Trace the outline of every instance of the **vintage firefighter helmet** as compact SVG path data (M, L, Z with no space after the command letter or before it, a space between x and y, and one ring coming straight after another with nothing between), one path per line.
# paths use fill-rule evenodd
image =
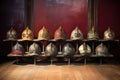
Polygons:
M75 48L69 43L68 43L64 45L62 51L63 55L66 56L71 56L75 54Z
M55 31L54 35L54 39L57 40L65 40L67 38L66 33L62 27L61 26Z
M46 46L45 50L45 54L48 56L56 56L58 53L58 48L52 43L50 43Z
M113 29L112 31L109 27L104 33L104 39L107 40L113 40L115 37L115 33L113 31Z
M34 42L34 43L30 45L29 49L29 53L32 55L36 55L41 53L41 49L39 45L38 44Z
M34 36L33 32L32 31L32 30L27 27L22 33L22 39L25 40L33 40Z
M106 46L105 45L104 46L102 42L101 44L96 47L95 51L97 55L103 56L108 54L108 50Z
M83 39L83 35L81 31L80 31L78 27L77 27L72 31L71 35L70 39L71 37L71 40L78 40Z
M87 37L90 41L91 40L99 39L98 34L95 30L93 26L92 29L88 32Z
M12 52L10 52L14 55L23 55L25 51L22 45L17 42L12 48Z
M8 40L12 40L17 39L17 33L11 26L11 28L7 33L7 38Z
M85 43L83 43L83 44L79 46L79 50L80 54L84 55L89 54L91 53L91 49L90 46Z
M49 40L50 38L48 30L43 26L43 28L39 30L38 35L38 40Z

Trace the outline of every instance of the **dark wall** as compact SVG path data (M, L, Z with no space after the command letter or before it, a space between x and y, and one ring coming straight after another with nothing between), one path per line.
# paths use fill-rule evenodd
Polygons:
M54 33L55 31L60 25L63 26L63 27L67 33L68 37L69 38L71 31L76 27L74 26L78 26L81 30L83 32L84 36L86 36L87 30L87 22L88 8L88 4L87 0L34 0L34 29L35 35L37 38L38 32L44 25L47 28L50 33L51 38L53 38Z
M101 38L103 38L103 34L105 30L109 27L111 27L115 33L116 34L116 38L119 39L120 39L120 1L118 0L99 0L98 3L98 31L100 35Z

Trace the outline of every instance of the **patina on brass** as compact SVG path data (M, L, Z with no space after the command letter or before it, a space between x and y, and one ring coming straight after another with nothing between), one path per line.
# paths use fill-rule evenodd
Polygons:
M7 33L7 38L8 40L12 40L17 39L17 32L15 30L15 28L14 30L11 26L11 28Z
M108 55L108 49L105 45L104 46L102 42L101 44L97 46L95 50L96 54L101 56Z
M79 51L81 55L82 53L82 55L91 53L91 49L90 46L85 43L83 43L83 44L79 46Z
M38 40L49 40L50 38L48 30L43 26L43 28L39 30L38 35Z
M55 32L54 35L54 39L57 40L65 40L67 38L65 30L60 26Z
M93 26L92 29L88 32L87 37L89 40L94 40L99 39L98 34L95 30Z
M27 27L22 33L22 40L33 40L34 39L34 35L32 31L32 30Z
M82 40L83 39L83 35L79 28L77 27L72 31L70 39L73 40Z
M114 40L115 38L115 34L111 28L110 30L110 26L104 33L104 39L107 40Z

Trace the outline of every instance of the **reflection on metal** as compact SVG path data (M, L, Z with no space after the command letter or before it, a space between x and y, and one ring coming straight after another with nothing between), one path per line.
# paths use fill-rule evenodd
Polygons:
M104 39L107 40L111 40L115 39L115 34L111 28L110 30L110 26L104 33Z
M11 26L11 28L7 33L7 38L8 40L12 40L17 39L17 33Z
M43 27L38 33L38 40L49 40L50 38L48 30L43 26Z
M79 28L77 27L72 31L70 39L73 40L79 40L83 39L83 35Z
M22 33L22 39L25 40L33 40L34 39L34 35L32 31L32 30L27 27Z

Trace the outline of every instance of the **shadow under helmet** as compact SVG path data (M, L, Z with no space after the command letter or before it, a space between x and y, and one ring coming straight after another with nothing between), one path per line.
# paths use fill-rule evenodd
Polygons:
M65 40L67 38L65 30L60 26L55 32L54 35L54 39L57 40Z
M77 26L71 33L70 39L73 40L79 40L83 39L83 35L79 28Z
M85 43L83 43L83 44L79 46L79 53L83 55L90 54L91 53L91 49L90 46Z
M95 51L97 55L103 56L108 54L108 50L106 46L105 45L104 46L102 42L101 44L96 47Z
M87 35L87 38L90 40L94 40L99 39L98 34L95 30L95 28L93 26L91 30L90 29Z
M68 43L64 45L62 51L63 55L66 56L71 56L75 54L75 48L69 43Z
M104 33L104 39L107 40L111 40L115 39L115 33L113 31L113 29L112 31L109 27Z
M14 55L22 55L26 52L25 51L22 45L17 42L12 48L12 52L10 52Z
M34 41L34 43L30 45L29 50L30 55L36 55L41 54L41 50L40 46L36 43Z
M49 40L50 38L48 30L43 26L43 28L39 30L38 35L38 40Z
M7 38L8 40L12 40L17 39L17 32L15 30L15 28L14 30L11 26L11 28L7 33Z
M52 43L50 43L46 46L45 50L45 54L48 56L56 56L58 53L58 48Z

